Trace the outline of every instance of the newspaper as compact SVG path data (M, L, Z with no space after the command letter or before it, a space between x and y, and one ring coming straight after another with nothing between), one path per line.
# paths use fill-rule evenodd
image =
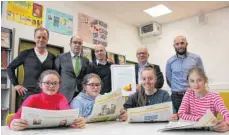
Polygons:
M166 103L162 103L148 106L133 108L127 109L128 118L128 122L157 122L168 121L169 117L171 117L173 113L173 109L172 102L164 102Z
M214 115L210 110L211 109L208 109L203 117L201 117L201 118L198 122L194 121L190 121L182 120L182 119L176 122L172 121L170 121L168 125L164 128L159 130L162 131L172 130L181 129L209 129L209 130L214 126L215 126L217 122L217 118Z
M21 119L27 120L28 122L28 128L36 128L51 127L64 126L68 126L72 124L74 120L78 118L79 113L79 109L60 110L47 110L34 108L26 107L23 106L22 109Z
M96 122L105 121L116 120L120 114L121 107L122 109L123 107L122 96L121 89L118 89L118 90L108 93L104 95L100 95L97 97L96 97L92 112L90 116L88 116L88 121L86 122Z

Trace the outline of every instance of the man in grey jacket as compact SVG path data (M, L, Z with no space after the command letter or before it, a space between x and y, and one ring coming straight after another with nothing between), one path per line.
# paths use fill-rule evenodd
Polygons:
M69 102L76 96L78 95L78 94L82 89L82 85L81 85L83 78L89 71L88 66L89 68L89 62L87 58L86 58L81 54L82 50L83 40L78 36L73 36L71 39L69 44L71 49L69 52L62 54L61 54L56 58L55 63L55 67L56 69L59 73L61 77L61 87L59 92L65 95Z

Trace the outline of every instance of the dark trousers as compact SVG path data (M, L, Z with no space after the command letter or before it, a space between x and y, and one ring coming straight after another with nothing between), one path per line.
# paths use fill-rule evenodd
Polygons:
M178 93L176 92L172 92L171 98L172 100L173 106L176 112L177 114L179 109L179 108L181 104L184 94Z

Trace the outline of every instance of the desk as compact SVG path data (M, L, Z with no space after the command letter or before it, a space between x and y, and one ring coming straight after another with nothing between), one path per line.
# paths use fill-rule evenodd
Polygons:
M2 135L141 135L145 134L150 135L159 135L157 134L164 135L229 135L229 132L224 133L220 133L211 131L171 131L161 132L157 130L160 129L166 126L168 124L166 123L140 123L130 124L126 122L102 122L100 123L93 123L87 124L85 129L78 129L68 128L60 129L56 128L52 129L42 129L30 130L32 129L21 131L14 131L10 130L7 126L2 126L1 128L2 132L1 130Z

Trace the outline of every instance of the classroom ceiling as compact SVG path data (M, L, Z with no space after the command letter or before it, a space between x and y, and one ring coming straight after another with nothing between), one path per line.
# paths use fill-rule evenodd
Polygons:
M156 21L162 24L163 24L178 20L197 15L200 15L201 12L205 12L205 13L213 11L222 8L229 7L229 2L227 1L209 1L211 2L205 1L197 1L193 2L185 1L182 2L170 1L121 1L80 1L80 3L82 3L102 12L104 12L116 17L124 21L133 25L138 26L142 24L148 23L152 21ZM172 9L172 13L162 16L155 18L154 18L147 14L142 11L146 9L161 4L167 6L171 11Z

